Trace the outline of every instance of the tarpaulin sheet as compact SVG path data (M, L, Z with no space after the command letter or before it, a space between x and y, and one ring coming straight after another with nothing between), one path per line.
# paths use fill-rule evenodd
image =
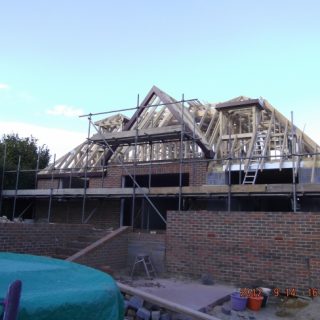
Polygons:
M124 318L123 313L123 298L113 278L106 274L97 270L78 264L62 260L44 257L23 254L5 253L0 253L0 298L4 298L10 283L18 279L22 281L22 292L18 320L24 320L28 319L37 320L64 320L68 319L85 320L121 320Z

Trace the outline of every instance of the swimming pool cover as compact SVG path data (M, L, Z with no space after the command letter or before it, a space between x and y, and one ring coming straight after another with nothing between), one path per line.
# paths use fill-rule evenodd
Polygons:
M79 264L57 259L23 254L5 253L0 253L0 298L4 298L10 283L19 278L22 282L22 292L18 319L21 320L31 319L36 320L64 320L69 319L82 320L121 320L124 318L123 313L123 298L113 278L107 274L92 268L87 267Z

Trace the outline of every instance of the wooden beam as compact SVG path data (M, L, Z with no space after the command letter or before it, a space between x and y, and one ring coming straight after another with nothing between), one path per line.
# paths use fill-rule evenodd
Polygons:
M153 128L139 129L137 133L136 130L132 130L128 131L107 133L101 134L97 134L91 137L92 142L101 143L103 144L105 140L109 145L130 144L135 143L136 133L138 136L138 143L146 143L150 141L163 141L167 140L178 139L181 134L181 125L172 125L174 126L159 127Z
M253 109L251 115L252 117L252 137L249 144L248 152L246 156L247 158L244 162L244 170L247 171L252 158L252 154L254 149L254 146L256 142L258 132L258 128L260 123L254 120L253 122L253 118L255 118L255 112ZM248 125L250 129L250 114L248 114ZM255 108L254 106L253 108Z
M248 100L238 101L229 101L222 103L217 104L216 107L217 110L220 110L225 109L223 110L229 109L233 109L247 107L249 106L258 107L262 109L263 108L263 104L261 100L259 99L246 99Z
M312 156L315 158L313 158L313 162L311 174L311 179L310 183L314 183L315 179L315 173L317 161L317 156L316 154ZM314 150L315 153L317 153L318 147L319 146L315 145Z
M285 124L288 119L277 110L266 100L264 100L264 108L270 111L271 113L274 108L275 112L275 117L283 124ZM316 143L306 134L304 132L303 137L304 144L306 144L309 149L309 150L313 150ZM299 128L295 127L296 133L301 135L302 131ZM290 123L289 130L291 125Z
M153 121L149 122L149 126L147 127L154 127L158 126L158 121L160 117L161 117L164 112L166 108L166 106L162 106L160 110L158 111L157 112L155 118L151 120Z
M224 135L222 136L222 140L229 140L229 138L234 139L236 138L241 139L246 138L250 138L252 137L252 133L243 133L239 134L231 134L230 136L228 135Z
M265 157L267 150L268 149L270 144L270 140L272 128L274 124L275 117L275 113L273 110L272 113L270 121L269 126L266 137L264 144L264 148L262 153L262 157L259 162L258 169L258 170L260 169L262 171L264 167L265 160L264 156Z
M158 126L161 127L166 126L173 117L173 116L169 111L163 118L160 122Z
M281 156L279 165L279 169L281 172L283 164L284 160L284 154L285 146L287 145L288 131L288 125L289 121L287 120L285 125L285 129L283 135L283 142L281 147L280 156Z
M216 140L218 135L219 133L220 135L220 119L218 119L215 126L214 130L211 137L210 136L209 142L210 146L212 146Z
M170 311L172 312L179 313L192 318L192 319L203 320L220 320L213 316L194 310L190 308L159 297L157 296L143 291L124 284L117 281L118 288L119 287L120 291L131 295L138 296L143 299L152 304Z
M199 126L200 131L206 118L209 111L210 111L211 107L211 105L207 105L205 112L201 119ZM215 112L216 112L215 108L214 111Z

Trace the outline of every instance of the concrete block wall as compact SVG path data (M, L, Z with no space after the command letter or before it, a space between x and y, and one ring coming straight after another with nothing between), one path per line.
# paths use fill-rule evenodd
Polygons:
M320 288L320 213L260 212L236 212L189 211L185 212L167 212L167 239L166 256L167 268L169 272L195 276L199 277L203 273L211 273L214 279L233 283L238 286L247 286L257 281L271 287L277 287L281 290L288 288L294 288L299 292L307 294L309 287Z
M145 253L149 255L154 266L157 272L157 273L161 273L165 272L165 255L166 237L165 233L159 234L160 233L155 234L134 232L128 235L128 267L131 269L133 265L135 258L137 254Z
M93 226L87 225L81 225L37 223L32 224L22 223L0 223L0 251L20 253L24 253L49 256L54 255L57 247L61 247L71 241L76 239L80 235L90 231Z

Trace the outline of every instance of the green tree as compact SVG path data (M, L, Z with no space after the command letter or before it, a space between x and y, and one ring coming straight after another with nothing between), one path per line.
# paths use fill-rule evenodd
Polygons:
M0 180L3 176L3 170L5 171L3 183L4 189L14 189L16 184L17 171L18 167L19 157L20 155L20 164L19 183L18 188L22 188L27 189L35 187L36 175L35 168L43 169L48 165L50 158L49 150L46 145L38 146L37 139L33 137L21 138L16 134L6 134L0 140L0 167L1 175ZM5 157L5 168L3 168L4 162ZM39 162L37 167L38 160Z

